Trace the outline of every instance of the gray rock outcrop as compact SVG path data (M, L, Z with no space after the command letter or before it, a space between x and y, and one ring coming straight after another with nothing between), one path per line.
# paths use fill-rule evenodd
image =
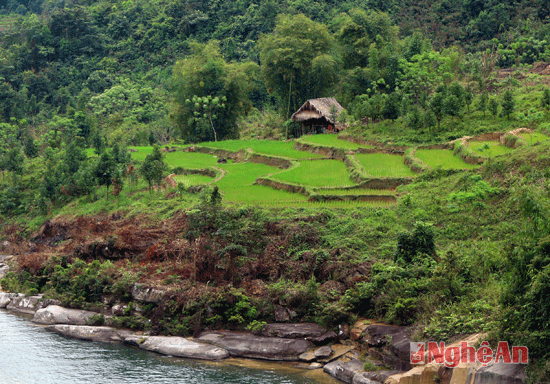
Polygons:
M298 339L319 337L325 334L327 330L314 323L297 323L295 324L267 324L262 331L262 335L268 337L274 337Z
M299 360L307 362L312 362L316 360L317 358L315 355L314 351L308 351L304 353L303 352L300 356L299 354Z
M501 362L497 364L492 364L481 368L475 372L475 378L473 382L475 384L491 384L495 383L504 384L521 384L527 381L527 377L525 370L526 365L516 364L504 364Z
M16 298L23 297L24 295L16 293L10 293L0 292L0 308L5 308L9 305L12 300Z
M315 357L318 358L325 359L332 355L332 348L329 346L325 346L318 348L314 353Z
M74 325L59 324L55 325L51 325L44 328L47 330L65 336L89 341L108 342L121 342L131 334L129 332L108 327L102 326L84 326Z
M335 378L344 382L348 384L351 384L353 380L357 373L363 370L363 363L360 359L355 359L348 362L344 362L341 360L337 360L327 364L323 368L324 371Z
M99 315L98 313L84 310L69 309L55 305L49 305L48 307L37 310L32 321L36 323L49 325L56 324L81 325L87 325L89 319L93 316Z
M288 361L298 361L300 355L311 349L312 343L306 340L274 337L264 337L247 334L242 334L229 332L225 333L217 332L210 332L202 334L199 338L200 341L207 342L225 349L229 352L232 357L254 358L271 360Z
M38 309L43 308L39 301L42 299L42 295L38 295L36 296L27 296L12 298L10 302L6 307L9 310L16 312L24 313L29 314L34 314Z
M180 337L151 336L142 338L138 342L139 348L153 352L178 357L208 360L221 360L229 357L229 352L222 348L206 344L199 343Z
M397 370L407 370L411 369L410 358L410 344L411 340L408 335L409 331L409 327L405 327L382 325L368 325L365 329L362 341L369 346L374 347L384 347L389 350L390 354L385 353L375 357L380 359L387 365L392 367Z

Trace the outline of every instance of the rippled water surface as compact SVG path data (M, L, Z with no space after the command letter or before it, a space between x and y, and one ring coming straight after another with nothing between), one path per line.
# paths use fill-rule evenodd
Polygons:
M180 384L249 384L306 384L335 383L332 379L322 377L310 371L303 371L259 362L205 363L167 357L123 346L119 344L95 343L66 338L46 331L41 327L30 322L28 318L12 314L4 310L0 310L0 384L26 384L37 383L73 384L77 383L94 384L139 384L143 383Z

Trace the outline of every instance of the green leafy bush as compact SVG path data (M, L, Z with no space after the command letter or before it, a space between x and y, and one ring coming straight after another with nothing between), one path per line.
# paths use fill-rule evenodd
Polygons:
M398 240L397 247L394 259L402 263L409 263L419 254L424 254L432 256L435 254L435 244L434 240L435 234L434 230L431 224L425 223L421 221L417 221L412 232L403 232L398 235Z

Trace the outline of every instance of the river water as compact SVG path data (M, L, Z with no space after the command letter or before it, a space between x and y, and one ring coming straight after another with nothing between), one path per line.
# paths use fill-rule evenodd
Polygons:
M208 363L167 357L124 346L120 344L98 343L66 338L44 330L42 326L31 323L27 316L16 315L0 309L0 384L142 384L265 384L325 384L338 382L317 371L304 371L280 364L274 364L248 360L230 360L219 363Z

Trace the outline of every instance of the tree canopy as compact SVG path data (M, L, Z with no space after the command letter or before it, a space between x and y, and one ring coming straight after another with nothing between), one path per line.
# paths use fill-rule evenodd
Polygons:
M303 15L281 15L278 19L273 33L262 37L259 42L262 73L269 93L277 97L281 106L287 106L286 114L297 109L304 101L310 98L324 97L337 80L337 71L340 66L339 59L335 52L335 40L326 26L315 22Z
M259 67L255 63L248 61L237 63L227 63L220 52L219 43L214 40L206 44L192 43L192 53L189 57L176 63L174 70L174 91L175 101L172 115L182 138L189 142L238 138L237 118L247 113L251 108L250 93L253 89L254 80L258 75Z

